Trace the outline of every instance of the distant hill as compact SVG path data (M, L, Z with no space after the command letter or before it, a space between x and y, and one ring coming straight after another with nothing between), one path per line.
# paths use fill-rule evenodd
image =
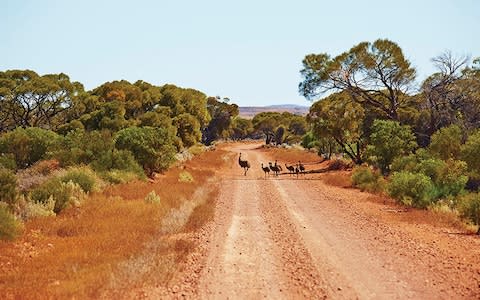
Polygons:
M280 104L282 105L259 106L251 106L239 107L239 112L240 117L244 118L251 119L257 114L263 112L288 112L299 115L305 116L309 112L309 107L292 104Z

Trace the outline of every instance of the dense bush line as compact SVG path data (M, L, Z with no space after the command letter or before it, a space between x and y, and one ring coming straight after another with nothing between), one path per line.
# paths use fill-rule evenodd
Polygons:
M424 208L447 204L451 210L478 225L478 194L467 194L472 190L477 190L480 182L480 105L480 58L471 60L466 57L456 57L447 51L432 59L437 70L419 85L416 81L416 71L395 42L385 39L379 39L373 42L362 42L341 54L334 56L324 53L306 55L303 61L302 80L299 85L299 90L306 98L315 100L307 117L311 129L302 142L306 148L316 147L321 155L328 158L334 153L342 153L359 166L366 162L373 168L362 166L355 168L352 175L353 184L363 190L372 191L383 191L405 205ZM316 99L326 94L324 98Z

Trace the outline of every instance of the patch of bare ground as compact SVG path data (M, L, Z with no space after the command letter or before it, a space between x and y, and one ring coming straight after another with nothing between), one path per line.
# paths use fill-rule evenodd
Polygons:
M249 172L246 178L238 173L238 167L233 164L231 170L226 171L218 204L215 220L215 230L210 245L207 266L202 274L200 286L200 298L213 299L245 299L270 298L268 299L324 298L323 286L321 277L314 266L310 255L290 222L285 209L276 199L280 197L271 182L263 180L263 173L261 169L256 167L260 165L256 152L251 151L255 145L250 147L243 146L235 147L235 151L241 151L250 162L253 167Z

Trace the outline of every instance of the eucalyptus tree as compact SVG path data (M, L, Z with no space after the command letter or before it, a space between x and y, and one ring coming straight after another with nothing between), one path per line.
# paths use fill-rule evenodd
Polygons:
M363 107L356 102L351 100L351 96L345 91L340 93L335 93L325 98L314 103L311 107L307 119L313 126L312 131L317 139L332 139L342 148L343 152L347 155L357 164L362 163L362 151L364 147L363 131L362 130L365 114Z
M30 70L9 70L4 72L0 72L0 131L4 131L13 129L17 127L41 127L49 129L55 129L65 122L66 111L73 105L74 100L79 94L83 92L83 86L77 82L71 82L68 76L62 73L58 74L49 74L41 76Z
M473 66L469 67L469 59L465 56L455 56L450 52L445 52L440 55L432 59L437 71L426 79L421 86L421 93L418 95L424 99L420 107L423 112L424 117L420 119L421 123L420 130L424 132L426 136L430 136L440 128L454 124L468 131L475 129L480 127L480 72L478 69L477 60L474 60Z
M413 89L416 72L404 55L401 48L395 43L386 39L379 39L372 43L368 42L360 43L349 50L333 58L326 53L308 55L304 58L301 73L303 80L299 85L299 92L308 99L314 99L326 93L343 91L347 92L355 102L382 112L386 118L399 121L399 110L408 104L409 93Z

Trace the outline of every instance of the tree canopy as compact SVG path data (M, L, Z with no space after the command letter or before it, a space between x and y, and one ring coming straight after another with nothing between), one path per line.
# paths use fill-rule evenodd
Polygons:
M398 110L404 106L406 97L411 89L416 74L415 70L404 56L400 47L392 41L384 39L379 39L372 43L368 42L362 42L343 53L333 58L325 53L308 55L304 58L301 73L303 80L299 85L300 93L308 99L312 99L330 91L345 91L349 93L352 99L358 103L372 107L380 111L388 118L394 120L399 120Z

